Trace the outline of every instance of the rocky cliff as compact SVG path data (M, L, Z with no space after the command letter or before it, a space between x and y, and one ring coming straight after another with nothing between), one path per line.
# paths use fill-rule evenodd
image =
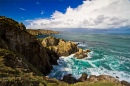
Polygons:
M59 32L57 31L48 30L42 29L27 29L27 33L28 32L33 35L44 35L55 34L59 34Z
M35 37L31 35L27 32L26 33L26 29L24 25L22 25L15 21L9 18L4 17L0 17L0 40L1 40L0 44L0 48L3 48L8 49L12 51L15 51L23 55L28 62L38 69L44 74L47 74L52 68L51 63L49 61L50 59L45 49Z

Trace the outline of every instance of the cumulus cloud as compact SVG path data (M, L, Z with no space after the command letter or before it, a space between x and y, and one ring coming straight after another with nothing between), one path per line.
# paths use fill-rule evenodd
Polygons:
M43 18L31 20L27 20L27 22L31 24L27 25L27 28L79 28L100 29L116 28L125 27L130 27L130 9L129 11L130 5L130 1L128 0L87 0L82 2L84 3L80 5L76 8L67 7L69 8L67 8L65 13L59 12L60 11L56 11L50 16L52 17L47 19Z
M19 8L19 9L25 11L23 10L27 10L23 8Z

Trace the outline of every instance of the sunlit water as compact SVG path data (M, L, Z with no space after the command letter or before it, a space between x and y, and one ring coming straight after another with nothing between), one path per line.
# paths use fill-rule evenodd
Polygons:
M73 41L82 43L78 46L81 48L86 49L90 49L91 51L88 56L87 58L81 59L76 59L71 55L67 57L60 57L60 59L58 61L58 65L53 66L53 70L51 72L48 76L54 78L60 79L66 74L72 74L75 78L79 78L80 77L82 73L86 73L89 75L96 75L105 74L110 75L115 77L118 76L119 78L119 80L125 80L129 82L130 82L130 34L89 34L71 33L61 33L63 34L53 35L55 37ZM43 36L38 36L41 37Z

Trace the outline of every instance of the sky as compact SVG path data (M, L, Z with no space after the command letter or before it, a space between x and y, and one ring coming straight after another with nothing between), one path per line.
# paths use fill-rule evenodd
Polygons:
M63 29L68 29L73 30L78 28L89 29L101 29L99 30L114 29L120 28L124 29L124 27L129 28L130 28L130 0L0 0L0 15L3 16L9 17L19 22L23 22L26 26L27 28L36 29L58 29L56 30Z

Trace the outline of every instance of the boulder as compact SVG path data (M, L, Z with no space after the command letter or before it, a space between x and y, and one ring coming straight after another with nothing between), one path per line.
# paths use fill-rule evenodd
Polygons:
M96 77L96 75L91 75L88 79L88 81L93 82L98 81Z
M113 82L119 83L119 80L111 76L107 75L101 75L97 76L97 79L98 81L103 80Z
M124 81L121 81L121 85L122 84L126 86L130 86L130 83L126 81L122 80Z
M88 76L86 73L81 74L83 75L77 80L80 82L86 81Z
M87 57L87 54L91 51L89 50L84 50L83 52L83 49L79 49L79 51L75 53L74 57L78 58L76 59L81 59Z
M77 81L74 77L73 78L71 74L66 74L68 75L64 75L62 81L67 82L65 83L73 84L77 82Z

